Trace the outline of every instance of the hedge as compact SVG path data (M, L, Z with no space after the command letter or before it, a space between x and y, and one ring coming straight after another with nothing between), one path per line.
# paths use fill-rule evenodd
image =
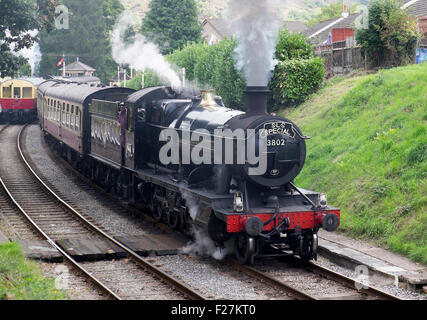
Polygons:
M177 50L166 58L178 67L186 69L186 78L196 84L199 88L210 89L214 89L218 95L222 97L225 104L229 107L236 109L243 109L243 91L245 86L245 82L242 73L236 70L233 57L236 41L225 39L215 45L210 46L205 43L190 43L181 50Z
M323 59L319 58L314 58L310 59L293 59L279 62L275 69L274 75L270 85L276 105L288 105L302 102L307 99L307 97L318 89L324 80L324 68Z

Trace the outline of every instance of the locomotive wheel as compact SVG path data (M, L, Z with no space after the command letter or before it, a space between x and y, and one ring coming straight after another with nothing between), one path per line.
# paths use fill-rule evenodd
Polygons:
M255 240L254 238L249 236L249 235L245 233L243 234L239 234L237 238L235 240L235 254L238 261L243 264L253 265L254 263L255 251Z
M315 245L317 248L317 244L314 244L314 240L315 241L312 236L307 239L304 239L303 244L302 250L300 250L299 254L300 258L304 261L308 261L314 259L316 255L315 249Z
M162 221L164 213L163 207L159 201L155 200L153 214L153 218L157 221L159 222Z
M167 214L167 221L169 226L173 229L178 229L181 223L179 213L174 210L170 210Z

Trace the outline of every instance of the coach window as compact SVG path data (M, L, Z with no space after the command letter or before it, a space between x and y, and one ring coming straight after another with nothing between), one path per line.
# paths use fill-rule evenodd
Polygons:
M71 105L70 125L72 129L74 129L75 123L74 107L74 105Z
M80 113L79 108L80 107L76 106L76 129L79 130L80 124Z
M10 86L8 87L3 87L2 94L3 92L3 98L12 98L11 92L11 88Z
M33 91L32 93L33 89L30 87L23 87L23 98L29 99L33 98Z
M22 98L21 97L21 88L17 87L16 86L13 90L13 98L18 99Z
M70 106L71 105L67 104L66 113L66 124L69 128L70 126L70 113L69 115L70 110Z
M66 120L65 107L65 103L62 103L62 124L64 124L65 126Z

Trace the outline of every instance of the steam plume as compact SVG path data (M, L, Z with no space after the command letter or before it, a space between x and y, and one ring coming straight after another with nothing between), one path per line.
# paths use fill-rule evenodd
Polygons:
M278 38L278 34L281 23L280 13L282 5L279 0L231 0L227 13L229 24L231 30L238 40L238 44L235 50L236 58L236 66L239 70L243 70L247 81L247 86L267 86L269 81L271 72L277 63L274 58L274 53Z
M135 35L132 43L126 43L123 39L129 27L133 26L133 23L128 12L124 12L120 16L113 32L111 40L112 44L112 55L117 64L126 64L135 69L140 71L144 71L148 68L152 70L158 74L158 76L170 82L172 87L178 88L182 85L179 77L172 68L171 66L161 54L157 46L146 39L143 35L139 34Z

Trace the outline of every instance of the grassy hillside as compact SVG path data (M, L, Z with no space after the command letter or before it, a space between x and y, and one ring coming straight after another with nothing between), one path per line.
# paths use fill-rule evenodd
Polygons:
M59 300L67 298L65 292L55 289L54 280L44 277L38 265L34 262L28 261L17 244L13 243L0 244L0 300Z
M383 71L373 75L350 78L337 78L332 80L316 95L299 107L284 111L283 115L295 121L302 129L304 134L311 136L307 144L308 155L305 167L296 182L302 187L328 193L329 204L339 206L342 210L342 219L340 230L356 237L370 239L394 251L408 255L411 259L427 264L427 116L427 63Z

